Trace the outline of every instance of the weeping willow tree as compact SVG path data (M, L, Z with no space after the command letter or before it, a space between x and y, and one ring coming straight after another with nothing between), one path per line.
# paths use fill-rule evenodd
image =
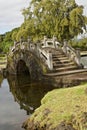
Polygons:
M24 19L25 19L24 23L20 29L19 31L23 29L23 27L25 31L26 29L25 33L22 32L23 35L26 35L26 31L28 36L29 35L33 37L33 39L37 40L42 38L45 35L49 37L52 37L54 35L61 41L65 40L63 39L69 40L75 36L77 36L79 34L83 33L84 30L86 30L86 24L87 20L86 16L83 15L83 6L78 6L80 5L76 4L75 0L32 0L29 7L28 8L23 10Z

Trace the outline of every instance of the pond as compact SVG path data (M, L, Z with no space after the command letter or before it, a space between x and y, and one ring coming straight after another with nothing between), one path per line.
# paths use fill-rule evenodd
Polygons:
M2 74L1 76L0 74L0 130L24 130L21 127L23 122L33 113L36 108L40 106L40 102L44 95L49 91L50 91L54 89L54 87L45 83L36 81L37 82L32 82L29 76L25 75L14 76L10 76L7 78L3 78ZM86 68L87 66L87 56L83 56L85 57L81 57L81 62ZM59 83L59 86L64 85L61 83Z
M36 108L40 106L40 102L43 96L49 91L53 89L52 86L47 85L43 83L35 82L35 83L30 80L28 76L17 76L19 77L12 76L7 78L3 78L1 74L0 77L0 130L24 130L21 127L23 122L31 115Z

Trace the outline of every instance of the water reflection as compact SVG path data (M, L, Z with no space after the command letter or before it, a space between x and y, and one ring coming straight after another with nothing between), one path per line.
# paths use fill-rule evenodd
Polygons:
M1 88L1 84L3 80L3 76L1 74L0 77L0 86Z
M36 108L40 106L40 102L43 96L49 91L53 89L53 87L49 85L44 84L44 83L37 82L33 83L35 82L32 83L29 77L30 76L23 75L25 76L21 75L23 76L9 76L8 79L9 86L10 90L12 93L14 97L14 101L15 101L20 105L20 109L22 109L26 110L26 112L28 115L32 113Z

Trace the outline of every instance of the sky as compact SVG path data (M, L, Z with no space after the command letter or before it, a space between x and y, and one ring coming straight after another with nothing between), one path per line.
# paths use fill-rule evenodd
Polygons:
M14 28L18 27L23 23L24 17L22 15L21 10L24 8L28 7L30 0L7 0L9 1L5 0L0 0L0 34L4 34L4 33L13 29ZM85 8L84 14L87 15L87 0L76 0L76 3L80 5L83 5Z
M87 17L87 0L75 0L78 5L83 5L84 7L84 13Z
M28 7L29 3L30 0L0 0L0 34L2 34L13 29L14 28L18 27L23 23L24 19L24 17L22 15L21 10L24 8Z

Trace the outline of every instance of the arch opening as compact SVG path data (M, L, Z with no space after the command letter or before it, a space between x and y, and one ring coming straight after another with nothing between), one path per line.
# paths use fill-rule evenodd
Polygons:
M17 64L16 71L17 69L17 74L25 75L29 75L30 77L30 73L28 67L27 67L25 62L23 60L19 60Z

